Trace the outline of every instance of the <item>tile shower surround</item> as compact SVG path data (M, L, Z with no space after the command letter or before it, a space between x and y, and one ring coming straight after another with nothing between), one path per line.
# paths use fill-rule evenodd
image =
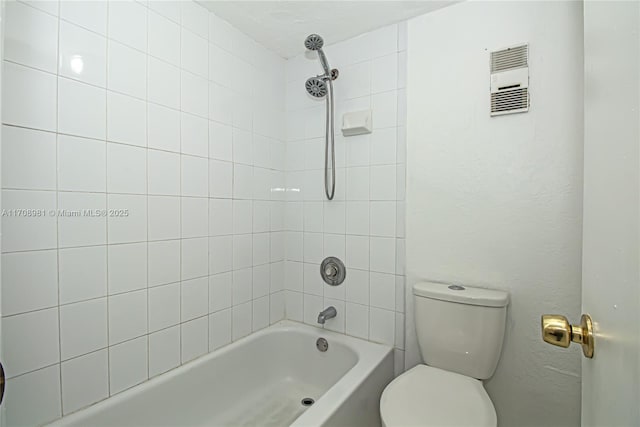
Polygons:
M305 98L302 81L318 71L319 63L301 56L285 61L193 2L51 2L7 2L3 69L2 196L4 213L31 208L43 216L33 217L3 215L2 272L3 357L8 377L7 424L46 422L117 393L286 317L315 325L317 313L327 305L336 305L339 315L325 327L355 336L396 346L398 371L402 370L404 339L404 63L404 24L394 25L326 48L330 63L342 71L336 83L338 125L343 111L373 108L375 129L371 135L346 139L337 134L337 194L335 202L324 202L322 190L324 103ZM337 255L347 262L347 283L332 289L320 282L319 263L324 255ZM94 209L98 217L74 213ZM371 42L382 48L372 53Z

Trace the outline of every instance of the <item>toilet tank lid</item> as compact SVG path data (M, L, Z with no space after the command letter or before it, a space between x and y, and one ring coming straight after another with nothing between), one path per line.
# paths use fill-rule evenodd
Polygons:
M505 291L448 284L432 282L419 282L413 285L413 292L415 296L479 306L494 307L503 307L509 304L509 294Z

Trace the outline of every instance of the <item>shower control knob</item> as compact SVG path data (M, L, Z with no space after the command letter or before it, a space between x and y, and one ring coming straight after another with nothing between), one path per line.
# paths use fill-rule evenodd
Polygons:
M326 283L332 286L337 286L344 282L346 275L346 269L344 265L341 260L335 257L328 257L324 259L321 265L320 272L323 279Z
M326 269L325 270L325 274L329 277L335 277L337 273L338 272L336 267L334 266L336 265L328 265Z

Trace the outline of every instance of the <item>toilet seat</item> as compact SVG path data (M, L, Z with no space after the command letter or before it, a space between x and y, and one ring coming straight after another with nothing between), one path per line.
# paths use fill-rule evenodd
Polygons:
M385 427L425 426L473 426L494 427L498 424L494 407L480 380L425 365L418 365L398 377L387 386L382 394L380 406L381 418Z

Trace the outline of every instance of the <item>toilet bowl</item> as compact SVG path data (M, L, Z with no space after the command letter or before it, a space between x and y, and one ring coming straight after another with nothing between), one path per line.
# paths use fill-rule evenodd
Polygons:
M426 282L415 284L413 289L415 305L416 331L424 364L417 365L396 378L385 389L381 397L380 408L382 423L386 427L425 426L479 426L494 427L498 425L495 409L481 381L491 377L496 369L502 346L508 300L508 294L502 291Z

